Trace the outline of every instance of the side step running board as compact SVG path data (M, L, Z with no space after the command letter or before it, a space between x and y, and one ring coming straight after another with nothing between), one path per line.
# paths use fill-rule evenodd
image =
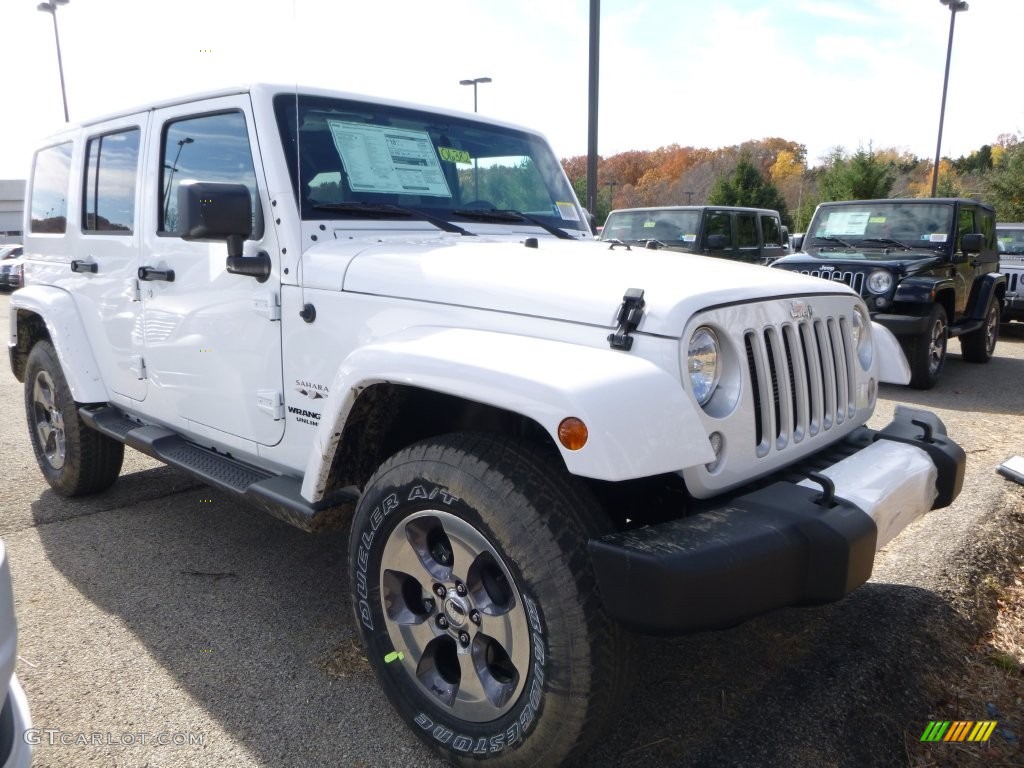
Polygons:
M352 488L341 489L323 500L312 505L300 495L301 481L297 478L274 474L263 469L249 465L224 454L190 443L172 430L152 425L141 425L126 418L116 409L110 406L94 407L79 408L79 415L88 426L141 452L188 473L210 485L231 493L260 507L274 516L301 529L312 532L334 527L351 513L350 507L358 498L358 493Z

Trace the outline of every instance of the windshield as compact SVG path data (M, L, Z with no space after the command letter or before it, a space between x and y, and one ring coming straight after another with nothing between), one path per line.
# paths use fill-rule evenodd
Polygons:
M640 242L654 239L673 247L693 248L696 244L697 235L702 212L693 210L622 210L610 212L601 234L601 240L619 240L623 242Z
M275 111L293 183L298 189L304 219L329 219L359 211L362 206L375 206L374 216L387 215L386 205L437 218L494 223L536 223L582 235L590 230L561 166L546 143L539 136L510 128L411 109L321 97L281 95L275 98ZM482 216L481 211L515 211L525 216Z
M879 247L934 248L946 246L953 231L954 206L948 203L920 204L874 202L869 204L831 205L818 211L809 230L814 245L838 245L846 247Z
M1013 254L1024 254L1024 227L1010 229L1006 229L997 227L997 232L998 248L1000 253Z

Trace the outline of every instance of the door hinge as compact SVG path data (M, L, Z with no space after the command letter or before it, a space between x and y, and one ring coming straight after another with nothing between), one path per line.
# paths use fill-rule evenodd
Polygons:
M283 396L280 391L272 390L257 390L257 407L262 411L268 414L275 420L280 420L284 418L284 409Z
M136 379L141 380L146 379L146 368L144 358L139 355L135 355L130 358L129 369L132 374L134 374Z
M279 295L275 292L257 294L253 298L253 309L260 314L272 321L281 320L281 311Z
M139 302L142 300L140 284L137 279L133 279L131 287L131 301L135 302Z

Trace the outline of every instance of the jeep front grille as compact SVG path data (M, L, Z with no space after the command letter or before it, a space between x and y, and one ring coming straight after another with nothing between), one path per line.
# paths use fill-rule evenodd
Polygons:
M832 271L822 270L799 270L800 273L827 280L844 283L852 288L860 294L862 293L864 278L864 273L860 272L844 271L836 270Z
M829 430L855 415L855 353L847 318L841 316L802 319L745 333L744 340L754 406L756 452L759 457L784 448L791 442L795 444Z
M1024 281L1019 281L1019 273L1015 272L1006 272L1005 275L1007 279L1007 295L1017 295L1019 287L1024 287Z

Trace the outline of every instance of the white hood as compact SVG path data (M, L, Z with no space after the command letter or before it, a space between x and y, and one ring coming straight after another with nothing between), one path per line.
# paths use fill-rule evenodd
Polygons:
M334 288L366 294L508 312L612 328L625 291L631 288L643 289L646 308L638 332L679 337L687 319L701 309L725 303L743 303L772 297L846 292L855 295L845 286L790 272L685 253L618 246L611 250L607 243L539 238L535 249L521 243L480 237L458 237L445 240L429 239L419 243L386 241L370 245L327 242L311 249L304 255L303 282L310 287Z

